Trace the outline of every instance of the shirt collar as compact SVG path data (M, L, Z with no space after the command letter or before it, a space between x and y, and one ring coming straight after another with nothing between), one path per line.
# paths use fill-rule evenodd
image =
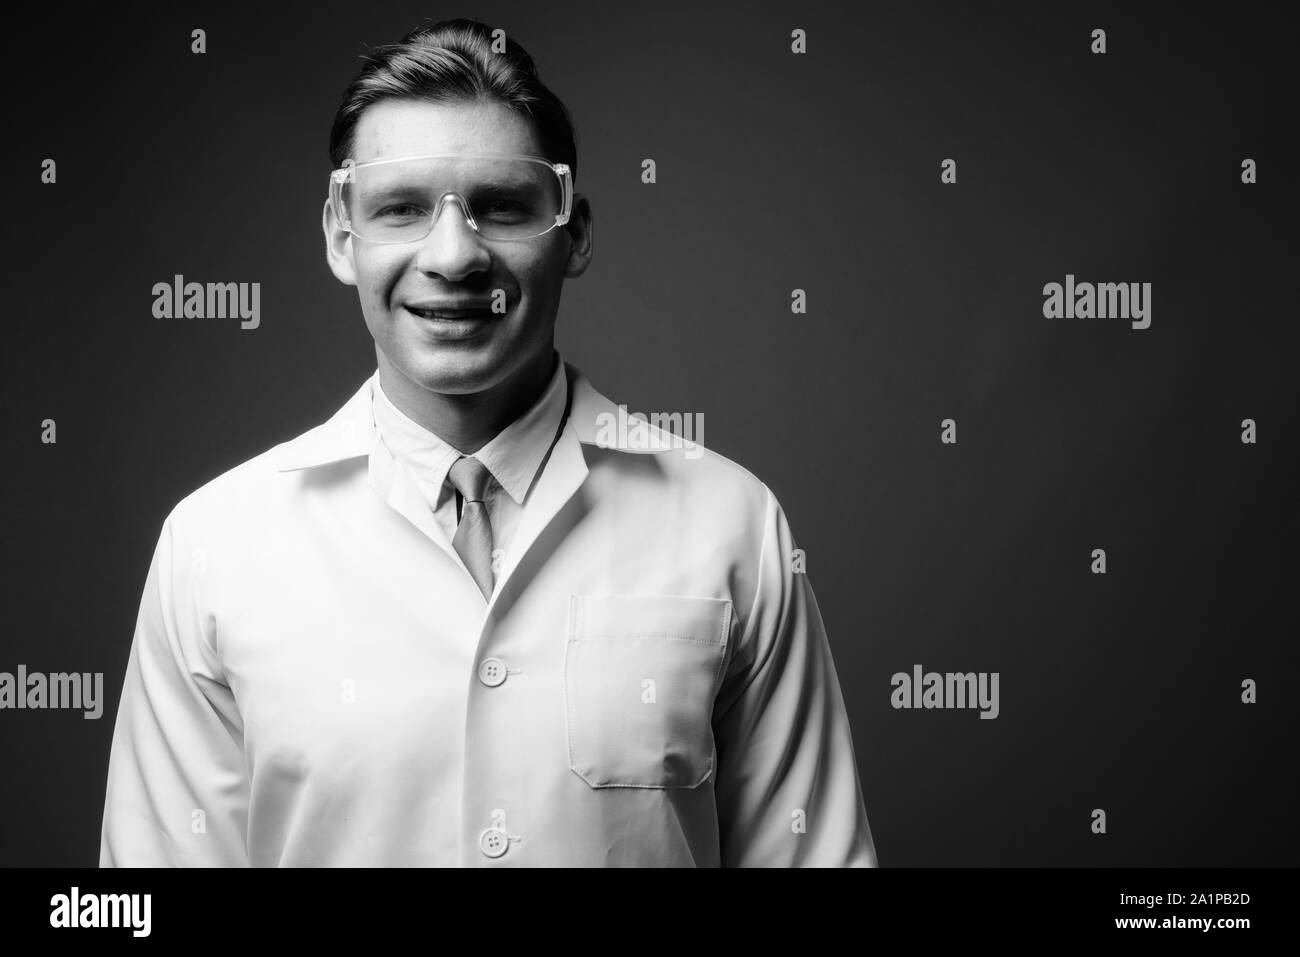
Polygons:
M555 439L566 401L566 380L564 362L559 358L554 373L544 393L525 414L508 426L475 453L474 457L484 464L516 503L522 505L539 467Z
M516 503L522 505L539 467L555 437L566 399L564 363L557 360L555 371L542 395L528 410L472 455L481 462ZM417 476L435 488L442 488L452 464L464 454L437 435L402 413L385 394L377 372L371 377L373 422L390 451Z
M432 484L436 488L441 486L454 462L460 457L461 453L434 433L409 418L393 404L384 391L377 370L369 379L372 401L371 410L375 427L384 443L395 458L406 466L416 478Z
M312 468L370 455L381 440L373 415L375 374L371 374L345 403L326 421L276 448L274 458L278 472ZM602 416L617 415L619 407L592 386L585 376L561 357L556 373L543 396L527 414L500 434L499 438L519 424L527 432L531 428L522 421L535 414L539 420L551 422L546 445L554 434L556 422L549 419L550 402L557 387L562 411L564 397L564 367L569 370L572 379L573 397L571 414L567 428L582 445L596 445ZM531 471L521 465L517 471L531 476L538 466L534 462ZM517 491L519 487L517 476L505 475ZM495 438L480 453L495 443Z

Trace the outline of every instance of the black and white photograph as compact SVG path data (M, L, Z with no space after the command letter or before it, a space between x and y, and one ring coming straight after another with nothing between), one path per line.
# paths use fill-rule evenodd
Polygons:
M1091 4L424 4L126 4L75 15L47 6L15 15L7 177L4 529L10 624L0 643L0 878L42 873L4 925L166 939L181 918L163 894L198 894L224 868L301 873L274 884L307 893L326 869L351 888L423 869L798 869L878 871L828 878L900 916L947 897L948 876L1021 896L1080 882L1069 921L1106 938L1249 940L1268 873L1297 864L1297 506L1296 188L1292 162L1296 27L1281 8ZM1004 915L1043 915L1023 896Z

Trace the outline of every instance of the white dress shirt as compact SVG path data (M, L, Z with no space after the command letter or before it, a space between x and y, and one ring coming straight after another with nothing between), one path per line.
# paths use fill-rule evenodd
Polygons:
M494 552L504 557L512 540L530 487L542 462L551 447L566 403L566 383L564 365L557 357L556 368L546 388L531 408L472 455L488 469L494 479L488 485L485 502L492 531ZM457 494L446 480L451 467L462 453L400 411L385 394L377 370L372 377L374 421L381 438L399 464L409 472L448 538L453 539L459 521Z
M707 449L610 447L601 426L620 409L567 364L572 409L525 502L491 594L484 597L408 469L401 466L375 426L373 375L328 421L229 470L183 498L164 518L142 594L116 719L106 788L101 865L302 866L874 866L876 859L846 713L823 624L808 578L792 560L794 537L772 490L745 469Z

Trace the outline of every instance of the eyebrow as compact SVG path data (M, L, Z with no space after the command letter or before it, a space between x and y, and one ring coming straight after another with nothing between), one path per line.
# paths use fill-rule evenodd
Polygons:
M515 195L522 189L535 192L540 186L530 179L506 181L496 180L472 183L472 189L475 195L484 195L492 197ZM372 185L363 192L369 195L382 195L407 194L419 191L422 184L405 181L390 181Z

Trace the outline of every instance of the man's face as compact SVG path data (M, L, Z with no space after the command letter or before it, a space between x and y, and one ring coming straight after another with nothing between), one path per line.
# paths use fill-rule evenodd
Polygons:
M470 228L454 200L444 204L431 233L421 241L399 244L373 244L339 229L326 203L324 222L329 263L337 279L357 287L365 321L385 362L416 386L443 394L483 393L539 366L549 368L554 328L564 277L581 275L590 260L590 226L586 202L575 195L572 228L556 227L540 237L523 241L484 240ZM357 164L383 158L441 153L480 152L543 155L527 120L498 103L385 100L366 107L356 127L353 157ZM453 321L420 317L406 307L432 304L490 306L503 289L505 312L482 319Z

